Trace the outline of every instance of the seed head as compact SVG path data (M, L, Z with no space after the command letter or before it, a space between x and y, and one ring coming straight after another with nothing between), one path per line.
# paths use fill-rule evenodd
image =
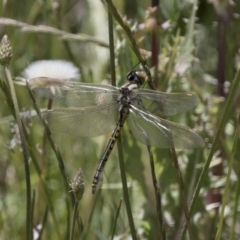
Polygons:
M56 60L42 60L36 61L32 63L26 67L22 74L26 79L30 80L34 78L44 77L56 79L62 80L60 79L69 79L67 80L74 79L78 79L79 77L79 73L78 68L74 66L71 62L60 60L54 59Z
M69 184L74 194L76 200L78 201L82 198L84 191L84 186L83 173L81 169L79 169L76 175L72 181L71 180Z
M12 55L12 50L10 42L8 39L7 35L4 35L4 36L1 41L0 44L0 64L4 66L8 64L11 59L11 58L13 54Z

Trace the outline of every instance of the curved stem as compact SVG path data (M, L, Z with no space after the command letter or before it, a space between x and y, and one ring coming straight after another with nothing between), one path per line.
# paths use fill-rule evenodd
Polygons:
M156 206L157 214L159 222L160 230L160 239L166 239L166 234L165 230L164 221L162 213L161 196L160 188L158 184L155 172L155 169L153 155L150 146L147 146L149 155L150 164L151 168L151 172L153 184L155 192L156 202Z
M5 66L5 71L7 76L9 88L10 88L10 92L12 99L14 107L15 115L19 131L21 141L21 145L23 154L25 171L26 181L26 239L28 240L32 239L32 224L31 209L32 211L31 204L31 182L30 177L29 162L29 157L26 143L22 124L20 116L18 104L14 88L12 79L11 74L8 68L8 66Z
M216 150L220 136L225 125L227 119L228 113L231 107L230 107L236 92L238 88L239 82L240 81L239 70L238 70L233 81L226 103L223 110L223 114L220 120L219 124L213 143L207 159L203 168L196 187L195 190L191 203L190 208L190 214L194 213L193 212L193 209L202 186L204 180L208 173L208 169L211 162L213 156ZM183 239L186 228L186 222L185 224L182 231L181 238L179 239Z

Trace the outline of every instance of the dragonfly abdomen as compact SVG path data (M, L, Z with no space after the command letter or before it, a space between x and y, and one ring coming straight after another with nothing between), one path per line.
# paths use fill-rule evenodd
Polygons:
M97 169L93 178L92 187L92 193L94 194L96 190L99 180L100 176L112 150L120 134L120 132L123 127L123 125L129 113L129 107L126 105L122 105L120 108L120 114L118 122L116 127L112 134L111 138L109 141L105 151L100 161L100 163Z

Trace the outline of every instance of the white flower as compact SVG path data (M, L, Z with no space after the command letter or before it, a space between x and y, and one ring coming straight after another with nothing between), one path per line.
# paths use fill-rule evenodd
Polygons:
M44 60L40 61L36 61L31 64L24 70L23 74L24 78L23 81L28 81L30 88L38 95L46 97L50 99L61 97L62 91L68 89L71 84L69 80L75 79L79 77L79 73L77 68L71 63L66 61L60 60Z
M41 60L31 63L23 72L23 74L24 78L28 79L28 80L39 77L44 77L56 79L75 79L79 78L79 73L78 68L77 68L70 62L69 62L62 60Z

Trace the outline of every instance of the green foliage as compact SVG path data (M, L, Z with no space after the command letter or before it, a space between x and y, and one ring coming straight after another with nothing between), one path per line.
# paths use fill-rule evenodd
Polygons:
M0 35L1 39L6 33L11 44L13 56L8 66L13 78L19 77L26 66L33 61L47 59L63 59L74 63L79 70L82 82L111 84L111 66L115 65L117 87L125 83L127 73L138 63L137 68L148 71L147 64L158 90L166 92L179 92L194 93L199 97L200 103L191 111L169 118L170 120L194 129L205 141L203 148L176 150L176 157L173 150L148 148L135 140L126 123L121 134L123 157L128 184L128 202L122 184L122 170L119 166L119 149L115 146L106 165L100 187L95 195L91 195L91 182L100 158L110 138L110 134L94 138L83 138L55 132L51 135L42 125L41 121L31 118L34 112L23 118L25 142L28 149L32 204L27 203L26 175L19 132L16 126L16 114L4 67L0 69L0 97L1 101L0 118L0 239L31 239L27 232L26 225L40 234L39 239L113 239L134 239L134 228L139 239L239 239L239 172L239 90L238 86L239 52L239 19L240 3L235 1L235 8L216 1L212 4L201 1L176 0L162 1L158 9L148 9L150 5L145 1L115 1L115 7L109 0L105 1L31 1L1 1ZM34 106L28 88L15 83L15 90L20 111L25 113ZM75 200L68 182L72 182L80 167L83 173L84 189L83 197ZM110 15L113 19L114 49L110 47L108 35L108 23ZM44 99L37 99L37 108L46 108L48 102ZM182 174L183 186L176 164L176 158ZM220 214L221 199L226 211ZM218 90L224 85L225 96ZM114 53L114 59L110 59L109 49ZM143 87L152 88L151 81ZM31 219L26 218L26 212L31 213ZM184 225L189 213L191 220ZM134 227L129 216L133 217Z

